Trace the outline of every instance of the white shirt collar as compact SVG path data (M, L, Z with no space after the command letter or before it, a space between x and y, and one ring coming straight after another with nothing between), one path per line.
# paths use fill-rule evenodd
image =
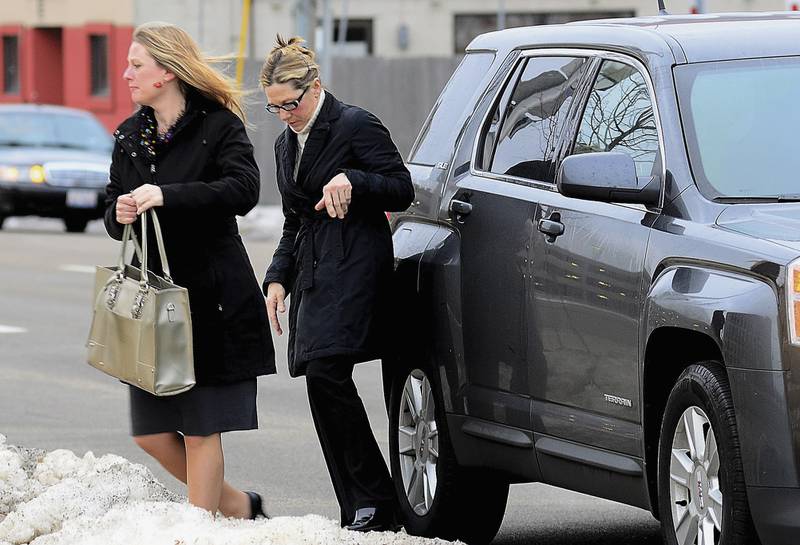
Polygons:
M299 135L307 135L311 130L321 110L326 94L323 88L322 90L317 105L313 114L306 125L300 131L296 131L292 128L295 133Z

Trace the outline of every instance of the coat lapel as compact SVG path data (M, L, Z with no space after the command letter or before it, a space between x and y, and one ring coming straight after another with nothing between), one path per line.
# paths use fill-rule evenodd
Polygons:
M126 127L117 131L115 137L120 146L125 150L130 157L134 166L141 178L140 185L147 183L151 183L152 175L147 164L145 164L146 160L144 156L145 152L137 143L140 138L138 128L134 123L134 127Z
M297 200L304 201L310 199L296 182L293 176L296 157L297 142L296 137L292 132L290 128L287 127L278 144L278 150L277 157L280 162L281 176L279 176L279 182L284 192L292 196L293 200Z
M312 128L305 145L298 170L297 181L300 185L305 185L306 179L309 173L320 157L328 138L330 127L330 123L317 121Z
M309 186L307 178L323 155L325 147L328 142L331 130L331 124L341 113L342 105L330 92L326 91L326 97L318 117L313 126L305 145L298 172L297 180L299 185L306 186L308 190L314 191L316 189ZM330 180L318 180L320 186L328 182Z
M296 182L294 175L294 169L296 161L297 149L297 137L288 126L285 130L283 142L282 164L286 178L293 186Z

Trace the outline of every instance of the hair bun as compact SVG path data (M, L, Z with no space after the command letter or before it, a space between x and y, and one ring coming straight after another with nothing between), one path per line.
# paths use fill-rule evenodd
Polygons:
M307 87L315 79L319 77L319 67L315 61L315 52L304 45L306 40L300 36L294 36L288 39L278 34L274 45L266 59L259 80L263 87L269 86L275 83L285 83L291 80L298 89Z

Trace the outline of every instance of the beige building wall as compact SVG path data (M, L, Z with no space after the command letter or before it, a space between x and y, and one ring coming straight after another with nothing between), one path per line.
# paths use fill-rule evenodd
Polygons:
M21 24L27 26L67 26L91 23L109 23L117 25L136 25L146 21L159 20L180 24L197 39L205 51L215 54L237 53L239 46L242 0L0 0L0 24ZM333 18L339 18L346 3L349 19L368 19L372 21L373 41L373 55L388 57L452 56L454 52L455 15L495 15L502 0L330 0ZM253 58L262 58L271 47L277 32L290 36L296 33L296 0L251 0L252 9L246 55ZM658 0L504 0L506 13L552 13L633 12L637 15L655 15ZM790 0L703 0L708 12L740 11L775 11L784 9ZM664 0L672 13L687 13L696 0ZM317 16L321 19L323 0L317 0ZM401 47L401 32L406 32L406 48Z
M452 56L454 52L454 23L456 14L496 14L500 0L346 0L349 19L371 19L373 27L373 55L386 57ZM134 14L135 24L151 20L163 20L181 25L195 37L206 51L215 54L228 54L238 52L241 17L241 0L132 0L135 5ZM272 46L277 32L289 37L296 33L296 0L251 0L252 10L246 54L252 58L262 58ZM657 0L504 0L506 13L554 13L631 12L640 16L657 14ZM738 11L776 11L784 9L788 0L704 0L708 12ZM694 2L690 0L665 0L668 8L673 14L688 13ZM333 18L341 17L344 0L330 0ZM400 35L403 26L407 32L407 48L400 48ZM321 20L323 0L317 0L317 15ZM307 36L312 43L315 36ZM30 5L36 2L25 0Z
M132 25L135 0L0 0L0 25L14 25L18 24L29 27L66 26L77 26L89 23L101 23L117 25Z
M456 14L496 14L500 1L494 0L349 0L349 16L353 18L372 16L375 35L375 54L381 56L405 56L452 55L454 44L454 19ZM657 0L512 0L504 0L506 13L542 13L632 11L638 16L657 14ZM705 0L706 11L744 11L784 9L785 0ZM671 13L687 13L692 3L688 0L665 0ZM407 25L409 32L408 48L404 51L398 47L398 30L401 25ZM332 4L337 15L342 3L334 0Z

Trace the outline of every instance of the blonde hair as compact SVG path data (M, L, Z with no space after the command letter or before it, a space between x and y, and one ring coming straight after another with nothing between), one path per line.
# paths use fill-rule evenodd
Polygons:
M302 45L305 41L302 37L296 36L286 41L279 33L276 38L276 44L269 53L262 68L259 80L262 88L276 84L292 83L296 89L307 89L320 75L319 67L315 60L315 53L310 49Z
M193 87L206 97L226 107L244 121L246 120L241 100L244 93L238 89L235 81L216 70L212 65L229 59L222 57L209 57L204 55L195 41L185 30L173 24L160 22L148 22L137 27L133 34L133 40L143 46L158 64L176 75L185 91L187 86Z

